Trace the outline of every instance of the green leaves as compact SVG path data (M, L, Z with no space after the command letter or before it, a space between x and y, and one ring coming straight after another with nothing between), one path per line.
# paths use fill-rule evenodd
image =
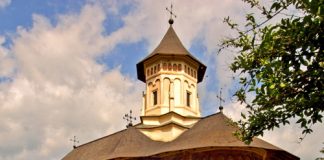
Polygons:
M273 10L278 11L281 7L282 9L282 5L278 2L274 2L271 7L270 10Z
M294 117L297 118L297 123L305 130L300 134L308 134L312 132L310 126L315 123L322 122L324 107L324 55L323 51L324 45L324 27L323 16L324 0L276 0L269 6L261 6L257 1L251 0L243 0L253 7L257 7L266 20L258 23L255 17L256 13L251 13L246 15L246 23L243 25L249 29L245 31L240 30L238 25L230 21L228 16L225 21L232 29L236 30L239 36L236 38L231 38L224 40L222 44L224 48L229 47L238 48L238 53L230 67L233 72L238 72L242 73L239 83L242 85L235 94L239 102L247 104L249 115L240 115L248 121L239 121L238 123L241 128L237 134L243 141L249 143L254 136L262 135L264 131L278 127L282 124L289 124L289 119ZM281 12L286 10L289 5L293 5L300 13L299 15L291 15L282 18L273 24L263 26L267 21ZM251 101L247 101L246 96L250 92L255 96Z

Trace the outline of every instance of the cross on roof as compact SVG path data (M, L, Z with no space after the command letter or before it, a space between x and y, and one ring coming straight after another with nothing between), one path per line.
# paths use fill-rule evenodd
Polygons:
M173 20L172 15L175 19L176 17L176 16L173 11L173 6L171 2L171 5L170 10L167 6L166 9L170 14L169 24L172 25L174 21Z
M224 102L225 104L225 101L222 97L222 89L221 87L219 95L216 95L216 96L219 100L219 108L222 113L223 107L221 103Z
M80 143L79 142L76 138L76 136L74 136L73 139L71 139L69 140L73 142L73 148L76 148L76 143Z
M132 111L131 109L129 114L125 114L123 118L123 119L127 121L128 123L126 126L127 128L133 126L132 121L133 120L137 120L135 119L137 118L132 116Z

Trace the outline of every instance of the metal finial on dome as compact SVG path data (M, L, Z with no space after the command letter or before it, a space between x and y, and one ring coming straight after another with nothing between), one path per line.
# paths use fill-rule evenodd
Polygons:
M76 137L75 135L72 140L71 138L70 141L73 142L73 149L77 148L76 143L80 143L79 142Z
M173 19L169 19L169 21L168 21L171 26L174 22L174 20Z
M220 106L219 109L221 113L223 110L223 106Z
M220 94L215 96L218 98L219 98L219 109L221 113L223 110L222 102L226 103L225 102L225 101L222 97L222 87L220 90Z
M136 120L136 117L132 116L132 111L131 109L129 114L125 114L123 118L125 120L126 120L128 124L127 123L126 128L132 127L133 126L132 121L132 120Z
M167 6L166 9L170 14L170 18L169 21L168 21L171 26L174 22L173 17L172 19L172 15L175 19L176 17L176 16L173 12L173 6L171 2L171 5L170 10Z

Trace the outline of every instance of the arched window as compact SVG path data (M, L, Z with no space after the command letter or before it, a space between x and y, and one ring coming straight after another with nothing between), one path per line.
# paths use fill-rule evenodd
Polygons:
M155 90L152 92L152 96L153 100L152 98L153 106L157 105L158 98L158 94L157 90Z
M163 70L167 70L167 63L163 63Z
M191 102L190 104L191 100L191 93L188 91L187 90L186 97L186 104L189 108L191 106Z
M168 70L171 71L172 69L172 64L170 62L168 65Z
M173 71L177 71L177 65L175 64L173 64Z
M160 64L158 64L157 67L158 73L160 70Z
M181 71L182 69L182 65L180 64L178 64L178 71Z

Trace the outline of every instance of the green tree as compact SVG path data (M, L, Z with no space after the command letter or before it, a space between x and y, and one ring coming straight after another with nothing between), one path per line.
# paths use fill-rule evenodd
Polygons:
M323 155L324 153L324 149L323 147L320 151ZM324 160L324 158L316 158L316 160Z
M289 124L291 118L296 118L298 123L303 129L302 134L305 135L312 132L311 126L316 123L322 123L324 107L324 92L323 88L324 80L324 25L323 20L324 16L324 0L273 0L271 5L262 5L256 0L242 0L252 7L255 13L246 14L246 22L242 25L236 24L228 17L223 20L238 34L238 37L225 39L222 43L222 49L227 48L235 48L238 53L230 67L232 71L241 73L239 82L241 86L235 94L239 101L246 104L248 114L242 114L242 119L236 123L242 128L235 134L242 140L247 143L251 143L253 136L263 135L265 130L271 130L282 125ZM252 101L248 101L246 97L247 93L251 93L255 96ZM295 14L288 14L291 12Z

